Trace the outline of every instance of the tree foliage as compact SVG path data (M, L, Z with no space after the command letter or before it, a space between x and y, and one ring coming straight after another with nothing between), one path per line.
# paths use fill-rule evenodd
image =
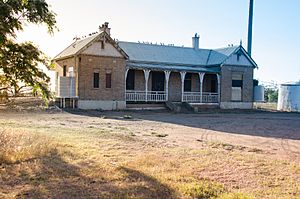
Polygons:
M278 89L274 88L266 88L265 91L265 101L268 102L277 102L278 100Z
M16 96L23 86L29 86L33 88L33 91L41 93L44 99L49 99L50 95L48 85L50 78L43 72L39 69L38 65L42 64L49 68L50 66L50 61L35 45L29 42L21 43L17 43L15 40L17 31L22 31L25 23L42 24L46 25L51 35L56 28L55 23L56 25L55 13L49 9L49 6L45 0L0 0L0 71L2 74L0 80L0 90L11 89Z
M25 22L37 24L45 24L48 28L49 33L53 33L56 28L55 23L56 25L55 13L50 10L48 5L45 0L0 0L0 44L6 41L9 36L16 37L15 31L23 30L23 26Z

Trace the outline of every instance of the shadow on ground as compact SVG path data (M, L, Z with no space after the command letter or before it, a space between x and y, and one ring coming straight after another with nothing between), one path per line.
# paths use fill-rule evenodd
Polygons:
M275 138L287 139L300 140L300 113L274 112L258 111L252 110L230 111L221 112L223 111L211 111L198 114L176 114L166 111L103 111L95 111L73 110L67 111L72 114L81 115L92 117L101 117L109 119L132 121L136 121L145 120L168 123L203 129L218 131L228 133ZM129 119L123 116L128 116L132 117Z
M116 172L121 176L114 180L107 178L107 173L101 168L93 166L93 171L98 171L98 173L93 173L93 177L84 176L81 171L84 167L88 167L94 164L83 164L83 166L77 166L67 163L54 149L48 157L42 157L30 162L24 162L20 164L1 165L5 169L5 173L1 173L2 182L0 182L0 192L9 193L13 192L17 193L16 198L125 198L129 197L146 198L176 198L176 194L174 190L156 180L156 179L139 171L124 167L120 167L116 168Z

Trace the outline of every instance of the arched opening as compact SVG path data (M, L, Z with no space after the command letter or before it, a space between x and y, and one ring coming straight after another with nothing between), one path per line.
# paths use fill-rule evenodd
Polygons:
M203 84L203 92L212 93L217 93L218 91L218 83L217 74L206 74L204 75Z
M152 80L152 85L151 90L154 91L165 91L165 73L161 71L151 71L150 73L150 77Z
M134 90L135 88L135 70L131 69L129 69L127 73L126 82L126 90Z
M186 73L184 81L184 92L191 92L192 90L192 73Z

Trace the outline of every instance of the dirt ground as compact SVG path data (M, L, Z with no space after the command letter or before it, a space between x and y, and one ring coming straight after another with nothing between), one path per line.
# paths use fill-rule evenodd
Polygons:
M0 120L18 121L20 124L25 123L37 123L40 125L54 126L62 123L65 127L102 128L128 130L143 139L153 139L146 134L165 134L165 139L159 141L161 145L178 146L185 146L191 148L196 148L201 147L201 142L209 141L210 142L216 142L253 148L260 150L283 159L287 159L300 162L300 114L295 113L257 112L240 113L226 113L192 114L176 114L165 111L106 112L94 111L73 111L58 113L33 112L29 113L9 112L1 113ZM123 118L127 116L130 118Z
M242 191L257 198L297 198L300 191L300 113L290 113L247 111L191 114L176 114L165 111L106 112L96 111L11 111L6 109L0 111L0 128L18 130L33 130L59 138L64 147L70 149L73 155L67 154L62 155L63 163L80 168L80 172L87 180L94 182L93 186L83 189L88 190L105 184L104 191L94 192L95 196L107 192L107 186L113 184L120 190L120 187L128 186L132 182L121 178L111 179L114 174L122 171L140 176L131 179L135 183L143 181L138 190L129 188L119 194L126 192L126 197L113 195L117 190L110 191L107 197L127 198L128 194L134 198L175 198L173 193L181 198L198 198L188 191L193 184L195 178L197 183L204 179L220 183L231 191ZM57 184L57 176L53 176L53 184L41 182L32 185L34 190L40 188L42 193L49 197L60 197L65 195L50 195L54 189L60 190L61 185ZM99 178L92 168L100 171L103 166L107 173L111 172L107 179L100 182L93 180ZM28 192L29 187L26 183L9 189L16 192L23 186L25 197L36 194L36 191ZM11 185L4 182L0 183L0 193ZM79 181L71 179L73 183L80 187ZM53 164L54 171L62 169ZM105 164L117 166L115 170ZM23 181L15 178L11 183ZM3 173L10 179L10 173ZM64 188L61 192L65 193L68 188ZM30 172L34 173L30 165ZM98 131L104 132L101 136ZM144 191L139 191L142 186ZM43 192L44 188L48 192Z

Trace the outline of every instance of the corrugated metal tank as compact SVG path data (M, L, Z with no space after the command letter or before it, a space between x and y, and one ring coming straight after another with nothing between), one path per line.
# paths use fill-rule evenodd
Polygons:
M258 85L259 86L255 86L254 89L254 101L257 102L264 102L264 86Z
M277 110L286 111L293 111L300 112L300 84L283 84L281 85L280 85L278 93L278 99Z
M74 97L76 96L75 85L75 77L64 77L60 76L58 80L58 84L56 96L58 97L62 97L66 98L70 97Z

